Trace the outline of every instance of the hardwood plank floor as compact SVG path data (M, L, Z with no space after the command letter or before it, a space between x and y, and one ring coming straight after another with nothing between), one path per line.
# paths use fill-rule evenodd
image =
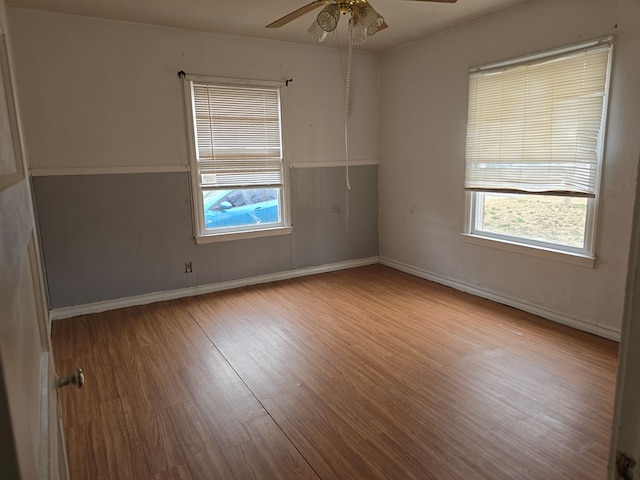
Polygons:
M58 321L53 324L53 345L57 371L63 374L81 365L87 378L84 390L62 389L60 395L72 479L369 479L605 479L615 382L618 344L377 265Z

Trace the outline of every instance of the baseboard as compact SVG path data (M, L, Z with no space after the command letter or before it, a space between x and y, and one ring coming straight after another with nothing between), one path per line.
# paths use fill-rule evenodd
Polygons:
M370 257L366 258L287 271L229 281L162 292L158 292L137 296L53 309L48 313L52 321L88 314L186 297L260 284L341 270L379 263L397 270L499 303L510 306L558 323L615 341L620 341L621 333L619 329L596 325L551 310L541 306L527 303L520 300L463 283L407 264L383 257Z
M143 295L74 306L51 309L50 314L50 320L53 321L83 315L102 312L122 308L181 298L254 285L324 273L379 263L377 257L366 258L293 270L223 282L168 291L158 292Z
M518 309L567 326L612 340L619 342L621 337L621 331L615 328L591 324L591 323L553 311L541 306L527 303L517 299L483 289L424 270L388 258L380 257L379 263L406 273L465 292L502 304L513 307Z

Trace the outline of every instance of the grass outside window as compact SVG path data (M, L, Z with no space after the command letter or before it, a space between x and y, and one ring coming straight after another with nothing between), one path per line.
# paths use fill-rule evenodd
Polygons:
M478 211L476 230L512 237L518 237L582 249L584 245L587 207L588 200L584 198L538 195L514 195L485 193L479 194Z

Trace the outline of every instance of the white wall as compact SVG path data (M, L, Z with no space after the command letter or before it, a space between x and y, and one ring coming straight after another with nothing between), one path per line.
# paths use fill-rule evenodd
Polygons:
M11 9L10 14L15 37L18 80L21 92L31 169L70 168L176 166L188 164L185 111L178 71L214 76L272 80L295 80L285 91L284 119L286 123L285 154L289 162L332 162L344 160L344 79L338 49L310 46L111 21L17 9ZM353 67L353 98L350 149L351 160L378 161L377 129L378 125L378 57L372 53L355 52Z
M578 327L614 338L620 335L636 173L640 140L640 104L637 93L640 81L640 3L635 0L528 0L525 4L509 11L385 53L381 62L380 254L384 261L455 286L534 311ZM463 190L468 71L470 66L506 59L609 35L616 35L602 190L598 212L595 269L463 242L462 235L465 210L465 195Z

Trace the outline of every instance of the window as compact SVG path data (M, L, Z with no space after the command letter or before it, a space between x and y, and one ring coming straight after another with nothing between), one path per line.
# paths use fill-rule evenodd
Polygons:
M596 204L598 197L610 63L611 41L607 39L503 63L473 68L470 73L466 155L465 186L468 197L467 234L474 236L578 255L592 257Z
M199 241L211 241L291 232L287 225L285 178L283 162L280 84L265 82L248 82L186 75L185 79L190 121L191 161L196 237Z

